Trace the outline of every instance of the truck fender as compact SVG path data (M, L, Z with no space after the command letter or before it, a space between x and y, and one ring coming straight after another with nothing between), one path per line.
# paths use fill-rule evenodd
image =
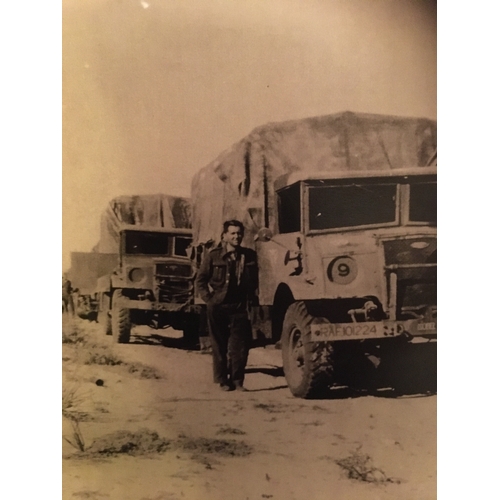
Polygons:
M272 307L273 325L272 329L273 333L273 340L277 334L279 339L284 318L288 307L294 302L298 300L303 300L302 298L304 294L304 289L299 286L294 282L290 283L286 282L281 282L278 286L274 295L273 303Z
M123 278L121 274L113 274L111 275L110 276L110 285L111 289L120 288L126 288L126 282Z
M295 300L293 292L288 284L284 283L280 283L276 290L274 297L271 316L272 320L272 340L276 342L280 340L284 318L288 308Z
M96 292L99 293L110 293L110 292L112 288L111 281L111 277L110 275L106 275L101 277L97 280Z

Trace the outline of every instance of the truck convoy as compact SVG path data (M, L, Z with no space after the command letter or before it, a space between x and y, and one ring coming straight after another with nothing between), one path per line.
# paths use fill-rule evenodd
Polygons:
M292 395L303 398L315 397L334 384L350 385L359 372L399 356L402 351L413 353L422 343L435 348L437 339L436 122L432 120L346 112L259 127L197 173L193 179L191 201L166 195L123 197L112 200L102 217L100 242L91 254L75 253L71 276L74 285L90 295L104 330L122 344L129 341L132 324L145 324L158 328L169 326L182 330L188 339L194 340L204 319L204 306L193 287L195 271L204 253L220 242L222 223L230 219L240 219L245 227L244 245L257 250L259 266L259 306L253 310L253 334L256 341L281 343L284 373ZM85 280L80 271L87 268Z
M436 123L431 120L353 113L345 113L268 125L258 128L196 174L192 182L193 246L202 252L218 243L223 220L234 219L242 220L246 229L243 244L257 250L259 265L259 306L254 315L254 337L281 342L284 372L290 390L297 397L307 398L316 396L335 383L348 384L365 363L377 366L387 356L393 356L400 346L411 349L417 342L432 343L437 340L436 276L437 272L436 195Z
M86 303L97 312L97 318L106 334L112 335L117 343L129 343L132 325L147 325L157 328L170 326L183 331L186 341L194 342L198 335L200 306L194 305L193 294L194 267L187 255L187 250L192 241L190 226L190 205L188 199L164 195L149 195L145 196L124 196L113 199L102 215L100 241L91 253L73 253L70 275L74 288L78 288Z

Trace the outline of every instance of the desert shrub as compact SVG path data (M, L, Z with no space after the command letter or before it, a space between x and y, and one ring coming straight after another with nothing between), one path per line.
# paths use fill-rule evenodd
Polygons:
M84 349L80 349L79 358L80 362L86 365L115 366L122 366L129 373L143 379L160 379L162 378L160 374L155 368L139 363L127 363L118 356L106 345L94 344L87 344Z
M360 453L357 451L345 458L336 460L336 462L346 473L348 478L359 481L374 483L385 483L387 482L398 483L398 480L388 477L385 472L373 465L372 459L369 455Z
M178 494L164 491L159 493L153 497L143 497L139 500L179 500L179 498Z
M254 404L254 408L259 409L260 409L267 412L268 413L281 413L285 411L285 410L283 406L284 405L276 404L256 403L258 404Z
M156 369L152 367L138 363L134 363L132 364L127 364L127 369L129 373L136 375L143 379L161 379L162 377Z
M65 384L62 389L62 408L63 414L69 410L74 409L80 405L84 399L80 392L79 385L74 385L70 386Z
M180 448L186 451L190 451L205 454L213 454L232 457L239 456L248 456L253 450L249 445L242 441L204 438L191 438L181 435L178 440L178 444Z
M319 426L324 425L324 422L322 422L318 420L313 420L315 421L308 422L304 422L299 425L307 426L311 426L315 427Z
M98 500L103 498L107 498L110 496L107 494L102 494L97 491L85 490L84 490L77 492L73 493L72 497L88 500Z
M88 347L82 354L82 360L83 364L90 365L102 365L115 366L124 364L123 360L121 359L106 346L94 344Z
M85 444L84 440L83 435L79 426L78 416L74 414L67 412L65 415L71 423L72 429L72 434L70 437L64 436L63 437L68 443L76 449L81 452L85 452Z
M90 457L95 456L115 456L123 454L135 456L147 455L161 453L165 452L170 446L170 441L159 436L158 433L147 429L142 429L136 432L133 432L121 430L98 438L87 448L85 455Z
M71 437L63 436L63 437L69 444L79 451L83 452L85 449L85 444L82 432L79 426L79 423L86 414L77 410L83 399L79 391L79 386L63 386L62 395L62 414L70 423L72 428Z
M62 344L84 344L88 342L88 335L84 332L82 330L79 325L73 322L63 324L62 332Z
M239 429L230 427L231 426L223 426L217 430L216 434L219 435L244 435L247 433Z

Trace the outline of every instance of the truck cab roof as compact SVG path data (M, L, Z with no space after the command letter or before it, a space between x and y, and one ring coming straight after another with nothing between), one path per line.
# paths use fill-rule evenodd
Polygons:
M148 232L162 233L166 233L176 235L180 235L191 236L193 232L189 229L179 228L161 228L153 226L133 225L122 225L120 230L123 231Z
M437 171L436 167L417 167L413 168L388 170L376 170L352 171L328 172L322 171L310 172L302 171L294 173L278 178L275 182L275 189L278 190L294 184L301 181L330 181L354 179L352 180L382 178L400 178L420 176L428 176L437 175Z

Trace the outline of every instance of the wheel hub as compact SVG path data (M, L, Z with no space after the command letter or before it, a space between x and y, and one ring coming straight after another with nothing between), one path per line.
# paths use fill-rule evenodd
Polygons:
M291 357L293 362L298 368L302 369L304 365L304 360L305 356L304 351L304 346L302 336L302 332L297 328L295 328L292 333L291 338L291 347L292 345L291 353Z

